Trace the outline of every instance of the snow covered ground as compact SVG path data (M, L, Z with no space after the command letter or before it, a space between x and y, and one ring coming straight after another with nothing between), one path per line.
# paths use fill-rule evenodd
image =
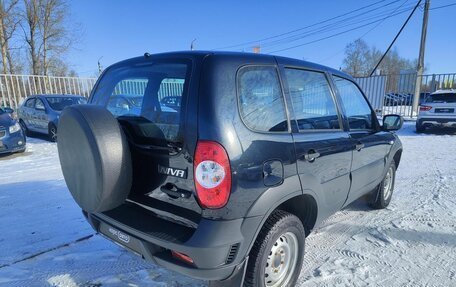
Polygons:
M416 135L412 123L407 123L399 133L404 145L404 150L396 181L395 192L390 207L380 211L372 211L361 201L334 215L307 238L305 261L297 286L456 286L456 135L445 133ZM85 221L79 209L73 201L65 185L59 165L56 145L37 138L29 138L27 152L21 155L0 156L0 286L69 286L206 286L205 282L194 280L145 262L114 244L95 234Z

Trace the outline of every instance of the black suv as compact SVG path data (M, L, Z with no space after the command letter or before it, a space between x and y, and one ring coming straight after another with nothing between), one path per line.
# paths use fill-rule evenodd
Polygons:
M64 176L69 189L90 223L96 231L146 259L168 268L195 278L210 280L214 285L245 286L291 286L295 284L302 266L305 237L327 217L364 195L374 208L384 208L389 204L393 191L395 175L402 154L402 144L393 131L402 127L402 118L395 115L385 116L381 125L363 93L351 77L339 71L303 61L267 55L192 51L146 55L117 63L107 68L96 84L90 98L89 105L77 105L66 108L60 117L58 149ZM138 109L116 110L115 116L106 108L111 97L135 98L140 104ZM179 105L169 106L162 99L179 98Z

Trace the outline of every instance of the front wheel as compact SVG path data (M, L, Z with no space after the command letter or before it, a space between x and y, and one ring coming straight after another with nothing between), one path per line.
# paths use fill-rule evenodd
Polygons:
M299 276L301 270L304 252L305 240L305 230L299 218L285 211L276 210L269 217L262 228L254 244L250 253L245 279L244 286L252 287L254 286L267 287L294 286Z
M19 123L22 129L26 136L30 136L31 133L27 127L25 123L21 118L19 121Z
M396 166L394 160L390 165L384 178L381 182L376 189L376 195L373 202L370 204L372 208L378 209L382 209L386 208L389 204L391 200L394 188L395 179L396 171Z

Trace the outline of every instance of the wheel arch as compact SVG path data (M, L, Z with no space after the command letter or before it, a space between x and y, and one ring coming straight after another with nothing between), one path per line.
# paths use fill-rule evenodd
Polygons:
M398 168L401 158L402 154L402 149L398 149L395 153L393 157L394 163L395 161L396 168Z
M319 210L318 197L310 190L306 190L304 194L301 190L293 192L289 192L284 196L277 198L278 194L276 188L272 188L262 196L266 201L275 203L268 209L264 208L267 212L262 214L262 218L246 251L246 254L249 254L263 226L272 213L276 210L282 210L290 213L298 217L303 224L307 236L315 226L318 220L318 214ZM262 206L264 202L260 203L258 201L254 206L258 205Z

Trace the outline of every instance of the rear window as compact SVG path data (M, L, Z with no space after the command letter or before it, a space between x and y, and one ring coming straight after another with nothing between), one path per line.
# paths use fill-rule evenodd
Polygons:
M427 97L425 101L427 103L456 103L456 93L443 93L441 94L432 94Z
M87 103L87 99L80 97L46 97L46 99L49 105L53 110L57 111L61 111L66 107L72 105L79 104L83 104Z
M144 135L148 137L165 139L169 141L179 141L179 135L182 124L181 123L184 99L187 93L186 88L189 76L190 67L188 63L161 63L139 64L135 64L111 68L106 72L100 81L92 97L92 102L96 104L104 104L111 113L116 117L120 119L135 119L147 120L147 124L143 124L145 130Z

